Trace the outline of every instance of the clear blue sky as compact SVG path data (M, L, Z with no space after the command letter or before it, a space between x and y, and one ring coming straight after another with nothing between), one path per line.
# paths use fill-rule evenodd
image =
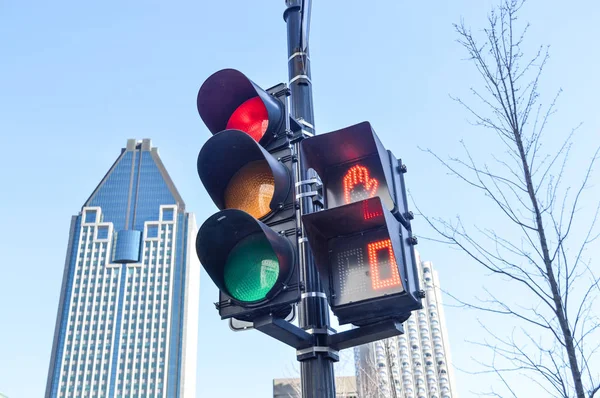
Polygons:
M287 80L286 31L282 16L285 1L92 1L9 1L0 2L0 134L2 138L0 212L0 391L12 398L41 397L45 387L70 221L111 165L128 138L151 138L187 205L200 223L216 210L196 175L195 164L200 147L209 136L196 111L196 93L204 79L217 70L231 66L241 70L263 87ZM459 153L459 139L465 139L477 154L490 149L485 133L468 125L466 112L449 99L449 94L467 96L469 88L480 81L455 39L452 24L462 17L473 27L482 27L492 1L460 0L449 2L314 0L311 41L316 127L322 133L369 119L387 147L408 164L407 184L420 207L429 214L450 217L460 213L472 222L485 216L493 224L501 220L423 152L417 147L432 148L442 155ZM528 1L521 18L532 23L528 43L551 44L551 60L541 84L548 97L561 87L565 90L550 128L557 137L583 121L573 156L573 173L581 166L599 140L600 126L597 40L600 36L600 3L596 1ZM198 352L198 397L269 397L273 377L293 377L294 351L257 332L232 333L213 308L217 292L206 274L201 275L200 342ZM423 241L418 247L424 259L432 260L439 271L443 288L469 299L488 277L463 255L444 246ZM475 320L478 315L451 308L446 310L453 360L458 367L472 369L479 352L464 341L482 337ZM488 380L456 372L461 398L490 385ZM423 234L430 234L423 221L415 220L414 229Z

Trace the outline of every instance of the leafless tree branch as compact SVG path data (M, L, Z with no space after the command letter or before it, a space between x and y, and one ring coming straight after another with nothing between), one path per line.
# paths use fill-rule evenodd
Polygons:
M458 39L478 73L482 87L469 89L475 103L451 96L472 118L471 124L483 128L499 140L490 157L495 164L479 162L462 140L463 156L444 159L429 148L423 150L432 156L453 176L488 199L506 221L506 228L495 228L481 220L473 227L465 225L462 218L446 219L427 216L416 206L419 213L440 238L428 238L461 250L493 276L499 278L527 298L527 302L508 303L484 286L486 297L475 302L461 299L447 292L461 307L511 318L523 325L509 337L502 337L482 324L491 341L475 343L490 350L493 356L487 361L477 360L484 372L496 376L506 395L516 397L518 393L506 375L520 371L549 396L591 398L600 390L599 377L590 371L590 362L600 345L594 345L600 325L594 306L600 291L600 279L594 275L585 250L600 237L597 226L600 202L582 217L583 200L600 155L600 147L595 151L582 174L582 181L573 189L569 185L573 180L567 172L575 135L581 123L559 140L548 135L551 118L556 112L560 89L546 107L541 104L540 86L545 68L550 59L548 46L538 46L529 58L523 50L529 24L522 25L517 18L525 0L502 0L488 16L486 28L475 35L463 20L454 26ZM493 389L484 395L502 397L501 391Z

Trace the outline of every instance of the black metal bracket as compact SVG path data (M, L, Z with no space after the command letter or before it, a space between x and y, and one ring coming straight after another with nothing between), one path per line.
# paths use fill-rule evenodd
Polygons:
M404 330L403 326L400 322L393 320L388 320L337 333L329 336L328 337L328 345L335 350L341 350L383 339L392 337L404 334Z
M230 329L236 332L249 330L254 329L254 322L246 321L237 319L233 317L229 319L229 325ZM287 322L292 322L296 319L297 313L296 306L292 304L291 310L288 316L283 320ZM291 287L295 288L297 286L293 284L286 287Z
M288 87L286 83L280 83L276 85L265 90L268 93L278 98L281 97L286 97L291 95L291 91Z
M302 329L282 319L267 315L254 320L254 328L298 350L308 348L312 346L314 342L314 336Z
M254 320L254 328L296 349L298 360L308 359L320 353L330 357L335 361L339 360L338 351L379 340L404 334L404 329L402 323L396 320L388 320L337 333L333 329L314 330L310 333L281 318L266 315ZM317 344L316 335L326 335L327 345Z
M254 328L298 350L298 355L305 355L317 352L313 349L320 348L324 350L325 347L316 347L315 334L322 334L327 335L327 343L326 348L333 354L337 355L337 351L404 334L404 329L402 323L396 320L387 320L336 333L333 329L321 330L317 330L310 333L283 319L275 317L271 315L266 315L254 320Z
M300 181L295 183L296 193L296 203L304 196L312 197L313 204L318 204L322 207L324 207L323 190L323 184L320 178L316 174L310 178L306 180Z
M301 120L297 120L290 116L289 121L290 119L290 128L288 132L288 136L292 144L302 140L302 139L313 136L315 133L310 132L304 128L303 121Z
M240 320L237 319L233 317L229 319L229 326L232 331L236 332L250 330L254 328L254 326L253 322L251 322Z
M329 358L335 362L339 362L339 351L332 348L328 346L313 346L306 348L302 349L298 349L296 353L297 355L297 360L301 362L302 361L317 357L319 355Z

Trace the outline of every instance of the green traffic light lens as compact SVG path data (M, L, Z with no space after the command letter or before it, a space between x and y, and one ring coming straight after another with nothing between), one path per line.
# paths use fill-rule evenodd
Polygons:
M274 286L279 276L279 262L277 257L267 239L261 234L254 234L241 241L233 248L228 257L224 269L224 283L230 295L234 298L242 302L252 302L264 299Z

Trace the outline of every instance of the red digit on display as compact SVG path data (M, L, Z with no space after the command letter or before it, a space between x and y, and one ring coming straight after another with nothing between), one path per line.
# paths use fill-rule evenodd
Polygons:
M365 220L368 220L373 218L382 216L383 212L380 210L371 211L369 208L368 203L369 202L365 201L363 203L363 216Z
M390 238L388 239L369 243L367 247L368 251L372 286L373 290L378 290L401 285L401 281L394 255ZM381 280L377 255L377 251L387 249L389 257L389 264L391 271L391 277Z

